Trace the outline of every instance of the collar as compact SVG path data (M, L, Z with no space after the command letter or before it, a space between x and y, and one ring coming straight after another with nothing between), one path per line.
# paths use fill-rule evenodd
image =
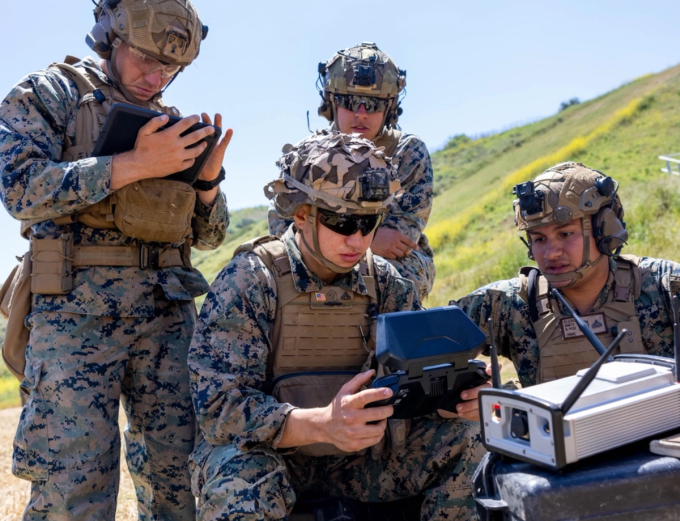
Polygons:
M357 264L350 272L337 276L331 284L326 284L314 273L307 267L303 261L300 250L295 240L295 234L296 228L293 223L281 238L289 258L291 266L291 273L296 291L308 293L321 290L325 286L330 285L337 286L362 295L367 295L368 293L364 279L360 271L360 264Z

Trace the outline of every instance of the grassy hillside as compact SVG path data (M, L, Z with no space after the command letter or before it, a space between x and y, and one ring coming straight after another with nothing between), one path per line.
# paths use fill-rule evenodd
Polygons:
M512 186L535 176L548 167L566 160L578 161L609 174L621 183L620 194L624 205L630 236L626 252L680 260L680 241L676 241L680 220L680 179L660 172L662 165L656 156L680 151L680 65L657 74L642 77L600 97L568 108L548 118L503 132L473 140L463 135L454 137L443 149L432 154L435 177L435 198L430 222L426 231L436 252L437 279L427 306L441 305L493 280L513 277L521 265L528 263L524 247L515 234L512 210ZM235 248L247 240L266 233L266 207L257 207L233 212L226 242L215 252L194 252L193 263L211 282L230 259ZM17 400L15 380L0 368L0 406ZM4 323L0 320L0 335L4 330Z
M658 74L643 77L599 98L569 108L545 120L497 135L467 142L459 137L433 156L436 180L447 187L435 200L432 217L426 231L436 251L437 277L429 305L439 305L494 280L515 276L518 266L528 262L524 247L516 236L512 211L512 186L533 177L551 165L568 160L579 161L611 175L621 183L620 191L631 236L626 252L679 259L678 248L671 238L678 225L679 204L678 179L660 172L659 154L680 151L680 140L676 138L680 124L680 66Z

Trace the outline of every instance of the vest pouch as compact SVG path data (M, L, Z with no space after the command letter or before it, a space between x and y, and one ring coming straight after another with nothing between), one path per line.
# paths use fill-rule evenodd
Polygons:
M330 404L341 388L357 374L357 372L345 371L334 371L330 372L316 372L294 373L276 378L271 395L280 403L289 403L297 407L306 408L324 407ZM317 443L299 447L295 453L310 456L344 456L363 453L367 450L349 453L341 450L332 444L322 443Z
M126 186L116 192L116 203L114 213L114 221L117 228L124 234L130 237L149 242L172 243L181 242L191 234L191 221L193 216L196 199L196 192L191 186L183 182L160 179L145 179Z
M57 239L31 239L31 259L32 263L31 274L31 292L35 294L52 295L61 295L69 293L73 286L72 266L73 240L71 234L63 234Z
M84 213L77 214L77 220L87 226L98 229L116 229L116 225L114 221L114 211L116 198L116 194L114 193L103 200L88 207Z
M26 363L25 354L30 332L25 325L25 320L31 309L31 256L30 252L25 254L21 263L13 271L0 292L0 310L3 316L8 319L2 349L2 357L7 367L19 381L23 380Z

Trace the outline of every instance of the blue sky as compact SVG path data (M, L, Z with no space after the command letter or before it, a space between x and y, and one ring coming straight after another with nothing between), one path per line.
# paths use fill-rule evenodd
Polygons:
M680 4L677 0L532 0L463 2L456 0L326 2L306 0L243 2L223 0L195 0L195 4L210 31L199 58L170 88L165 99L186 114L220 111L235 134L224 163L228 176L222 185L232 209L266 203L261 187L277 175L274 164L284 143L297 141L308 133L305 112L309 111L312 130L326 125L316 114L319 98L314 87L317 65L338 50L363 41L374 41L408 72L408 85L401 125L408 132L417 134L435 151L456 133L476 134L555 114L561 101L574 97L589 99L644 74L665 69L680 61L677 39ZM0 98L27 73L44 67L68 54L82 57L92 53L83 41L93 23L92 4L87 0L24 0L4 5L0 78ZM0 283L14 264L13 256L24 253L27 243L18 237L18 224L0 209L0 227L3 231L3 251L0 255Z

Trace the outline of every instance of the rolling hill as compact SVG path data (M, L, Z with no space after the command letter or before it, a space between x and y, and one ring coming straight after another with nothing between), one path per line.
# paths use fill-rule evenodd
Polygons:
M680 223L680 179L660 172L662 164L656 156L680 151L680 65L659 73L639 78L595 99L571 106L548 118L502 132L474 139L461 135L453 137L442 149L432 154L435 177L435 195L432 214L426 232L436 252L437 276L433 292L426 304L430 306L442 305L494 280L513 277L521 265L528 263L524 247L516 235L512 210L512 186L535 176L548 167L566 160L578 161L609 174L621 183L620 194L624 205L630 236L625 252L680 260L680 241L676 240ZM216 252L194 252L193 263L212 282L237 246L249 239L266 233L266 206L234 211L225 243Z

